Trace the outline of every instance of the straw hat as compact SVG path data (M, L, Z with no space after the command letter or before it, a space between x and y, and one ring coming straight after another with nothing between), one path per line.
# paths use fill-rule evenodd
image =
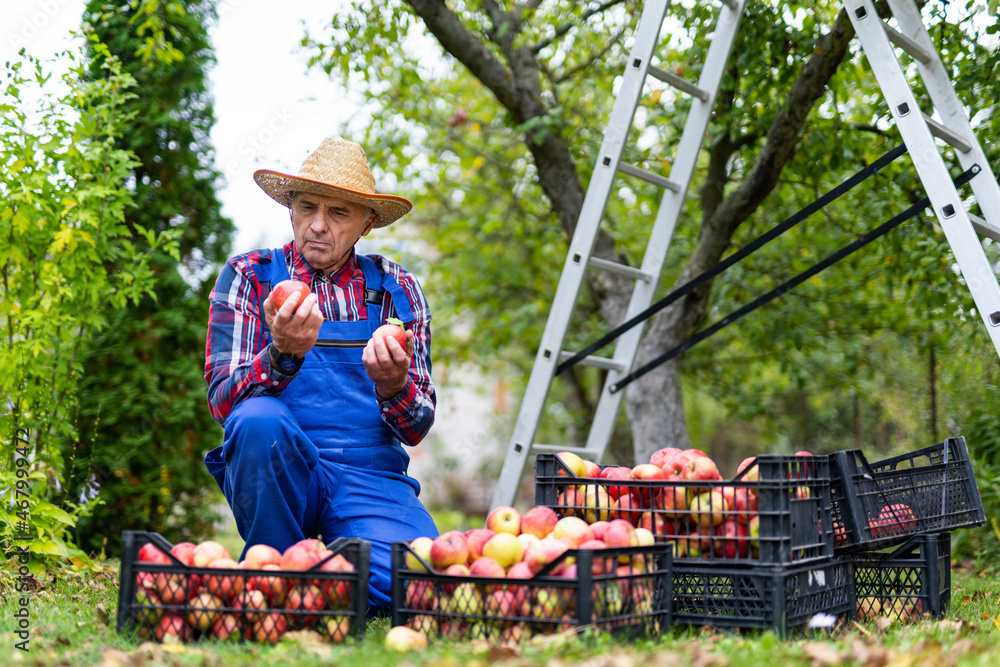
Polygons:
M403 197L375 193L375 179L370 170L364 150L358 144L341 139L328 137L303 161L297 176L269 170L259 170L254 173L254 180L272 199L289 208L291 204L291 193L297 191L338 198L359 203L372 208L377 215L374 227L387 227L412 209L412 203Z

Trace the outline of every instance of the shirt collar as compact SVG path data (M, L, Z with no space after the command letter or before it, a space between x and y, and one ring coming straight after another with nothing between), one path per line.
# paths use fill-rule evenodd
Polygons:
M310 266L299 252L293 240L286 246L286 250L290 249L292 257L292 267L296 279L312 285L315 278L325 275L329 282L341 288L346 288L354 274L357 265L356 252L353 248L347 262L332 274L327 274Z

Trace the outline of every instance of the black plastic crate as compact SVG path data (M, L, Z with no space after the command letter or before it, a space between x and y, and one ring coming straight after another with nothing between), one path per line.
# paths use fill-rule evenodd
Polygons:
M925 614L935 618L943 616L950 605L951 575L951 533L915 535L891 551L875 552L861 552L853 554L858 618L864 620L882 616L904 621L923 619Z
M615 634L655 637L670 627L672 548L668 545L590 550L569 549L529 580L475 576L454 576L437 573L404 542L392 545L392 626L407 625L430 636L462 640L477 639L518 642L533 636L589 625ZM408 555L422 563L426 570L407 569L405 562ZM575 566L575 573L565 570Z
M964 438L958 437L909 453L870 464L860 450L847 450L833 454L833 513L835 524L835 551L840 553L883 548L898 544L919 533L937 533L985 524L985 514Z
M560 516L576 515L590 522L620 518L650 530L658 542L675 543L675 563L710 562L728 565L764 566L821 561L833 556L830 461L827 456L800 456L760 455L756 460L757 481L747 479L749 468L730 481L620 480L576 477L554 454L538 454L536 461L536 504L552 507ZM696 491L721 492L726 488L755 500L756 510L720 510L702 500L695 503ZM628 506L622 501L629 496Z
M835 558L823 563L770 567L726 567L715 565L675 564L673 579L673 623L678 624L743 629L772 629L782 637L804 630L817 614L831 615L843 622L855 618L855 594L852 562L846 558Z
M174 546L157 532L123 531L117 623L117 632L160 641L169 633L184 641L213 638L219 640L247 640L275 643L286 630L313 629L331 641L340 642L352 634L359 637L364 633L367 613L370 543L356 538L339 538L326 546L333 553L308 571L228 569L186 566L169 552ZM149 542L171 560L171 565L138 561L140 549ZM320 569L325 563L342 556L354 570L329 571ZM264 594L242 596L243 592L254 590Z

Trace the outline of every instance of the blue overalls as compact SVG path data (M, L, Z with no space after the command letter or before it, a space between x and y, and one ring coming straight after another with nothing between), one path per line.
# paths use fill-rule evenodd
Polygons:
M439 534L432 519L418 499L420 484L406 474L410 458L381 418L373 386L361 360L364 346L381 323L383 289L391 294L399 319L409 324L414 319L408 298L392 276L382 274L372 259L356 253L365 280L368 320L351 322L323 321L316 344L307 355L298 373L278 397L253 397L240 402L226 419L223 446L210 451L204 461L226 496L247 548L260 542L281 550L306 537L320 536L326 542L338 537L357 537L371 541L369 604L372 610L386 607L390 601L391 566L390 543ZM272 285L289 278L281 249L274 249L270 257L279 259L254 267L261 281Z

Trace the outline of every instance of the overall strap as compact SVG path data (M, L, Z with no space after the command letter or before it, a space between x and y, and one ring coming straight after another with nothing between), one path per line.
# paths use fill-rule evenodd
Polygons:
M381 295L383 290L388 291L391 297L398 318L406 324L412 323L415 319L409 300L405 292L392 275L382 272L371 258L365 255L357 254L357 258L366 282L366 298L369 310L369 319L377 318L381 319L382 301ZM378 286L380 295L376 305L369 296L373 286ZM377 312L373 316L372 308L374 304L377 308Z

